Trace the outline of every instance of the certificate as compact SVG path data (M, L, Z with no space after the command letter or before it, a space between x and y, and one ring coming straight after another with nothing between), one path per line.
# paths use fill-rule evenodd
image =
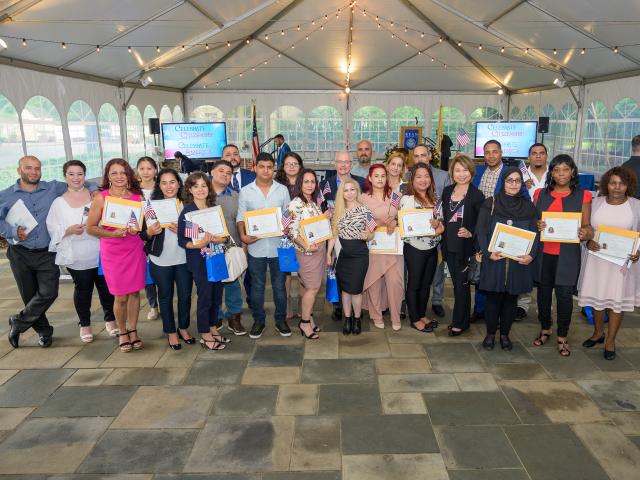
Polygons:
M325 215L320 215L305 219L300 221L300 228L301 234L306 243L310 245L320 243L333 237L333 235L330 222Z
M229 235L221 205L186 213L185 216L186 220L196 224L201 227L204 231L213 235L225 237Z
M374 231L374 235L372 239L368 241L368 246L370 253L374 254L403 255L403 244L400 240L400 233L397 227L391 235L388 235L386 227L379 227Z
M155 214L157 220L163 228L169 227L172 224L177 224L179 215L182 209L181 203L178 199L172 198L174 199L150 200L149 203Z
M27 208L22 199L18 199L9 210L5 217L5 221L12 226L17 227L21 226L25 228L25 234L30 232L39 224Z
M546 228L541 233L541 241L550 241L564 243L581 243L578 235L578 231L581 225L582 217L582 213L578 212L552 212L546 211L542 213L542 219L546 224Z
M433 219L433 209L406 209L398 211L398 221L400 233L402 238L428 236L432 236L436 234L431 224L431 220Z
M626 259L637 251L638 247L638 240L640 233L638 232L626 230L605 226L598 226L595 235L595 241L600 245L600 249L598 253L608 256L621 259Z
M244 212L243 216L247 235L253 236L259 238L266 238L280 236L282 235L281 212L281 207L275 207L258 210Z
M522 256L529 254L537 233L500 223L497 223L492 236L489 247L489 251L500 253L502 256L517 260Z
M136 230L140 230L142 222L142 213L143 211L142 202L129 200L111 196L105 196L101 222L101 226L107 226L115 228L124 228L131 227Z

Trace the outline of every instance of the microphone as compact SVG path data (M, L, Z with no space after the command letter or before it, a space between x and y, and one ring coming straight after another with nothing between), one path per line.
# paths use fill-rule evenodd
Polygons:
M420 124L419 123L417 115L415 118L416 125Z

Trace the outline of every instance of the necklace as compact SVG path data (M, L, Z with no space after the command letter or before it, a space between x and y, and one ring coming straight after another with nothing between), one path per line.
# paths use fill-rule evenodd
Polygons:
M465 197L463 196L460 200L456 202L451 198L450 197L449 207L451 212L455 212L463 201Z
M77 193L80 192L82 192L85 188L84 184L81 188L77 189L76 189L69 187L68 188L69 191Z

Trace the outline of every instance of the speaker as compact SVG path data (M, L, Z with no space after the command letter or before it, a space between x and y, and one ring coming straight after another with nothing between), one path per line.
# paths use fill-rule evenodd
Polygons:
M538 133L548 133L549 131L549 118L550 117L547 116L543 117L539 117L538 122Z
M149 128L150 134L160 134L160 123L159 118L149 118L148 121Z

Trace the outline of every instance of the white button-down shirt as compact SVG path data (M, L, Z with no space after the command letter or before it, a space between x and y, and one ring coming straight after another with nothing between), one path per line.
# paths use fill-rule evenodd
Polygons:
M269 208L280 207L283 213L288 206L290 199L288 189L284 186L274 181L272 184L266 197L254 181L241 189L239 194L238 209L236 220L237 222L244 221L243 214L245 212ZM274 258L278 256L277 251L281 238L279 237L258 239L255 243L248 245L248 252L252 257L261 258Z
M529 166L527 169L532 182L532 187L528 191L531 199L533 200L535 191L536 191L545 187L548 170L548 167L547 169L542 177L541 181L533 174Z

